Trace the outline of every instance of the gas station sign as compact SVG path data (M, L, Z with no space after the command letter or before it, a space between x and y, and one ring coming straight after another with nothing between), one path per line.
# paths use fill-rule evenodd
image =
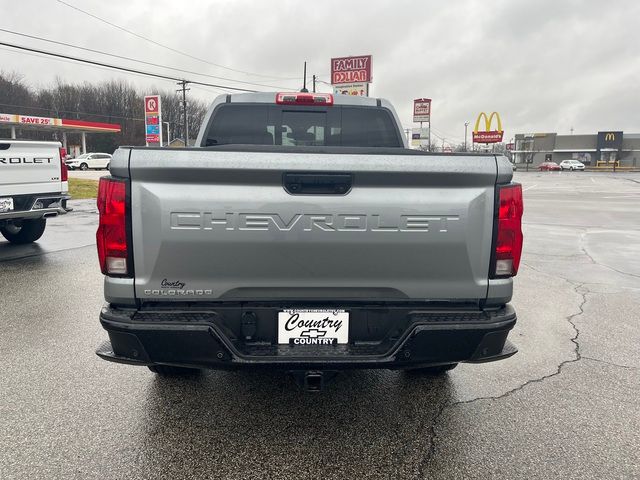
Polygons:
M161 99L159 95L154 95L150 96L145 96L144 100L145 104L145 130L146 146L162 146L162 134L161 103Z

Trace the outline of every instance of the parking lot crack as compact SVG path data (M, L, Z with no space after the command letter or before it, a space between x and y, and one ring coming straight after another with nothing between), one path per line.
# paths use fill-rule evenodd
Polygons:
M484 396L466 400L444 403L440 406L428 430L429 447L418 469L418 478L424 478L425 471L437 453L438 439L438 426L442 418L446 411L462 405L466 405L485 400L496 401L509 397L515 394L530 385L543 382L548 379L559 375L566 365L578 362L583 358L580 349L580 345L579 341L580 331L575 322L576 318L584 314L584 307L587 301L588 290L581 284L575 284L565 279L574 286L573 290L581 297L577 311L566 317L566 320L570 325L573 330L573 335L570 339L573 345L573 357L559 363L554 372L537 378L531 379L497 396Z
M585 232L580 235L579 246L584 255L594 264L610 270L620 274L629 276L637 278L640 278L640 275L626 272L623 271L610 266L599 262L595 260L591 254L587 251L584 245L584 240L588 232Z
M606 361L604 360L586 356L582 356L581 359L595 362L604 364L609 366L626 369L633 370L640 370L640 367L638 367L627 365L618 364L613 362Z

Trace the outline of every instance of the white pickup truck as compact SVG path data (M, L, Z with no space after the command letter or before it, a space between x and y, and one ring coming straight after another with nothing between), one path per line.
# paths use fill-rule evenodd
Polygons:
M42 141L5 140L0 139L0 232L10 243L21 244L30 243L39 239L44 232L47 218L67 213L66 202L69 198L68 187L67 168L62 159L60 142Z

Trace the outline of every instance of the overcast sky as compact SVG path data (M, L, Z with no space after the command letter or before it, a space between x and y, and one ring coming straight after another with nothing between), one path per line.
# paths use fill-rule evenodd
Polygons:
M412 127L412 98L432 97L433 133L457 144L464 138L464 121L474 123L479 111L498 111L502 117L506 141L515 133L547 131L589 133L606 129L640 133L640 1L632 0L608 2L552 0L432 1L325 1L321 2L246 0L209 1L167 0L64 0L97 16L186 53L229 68L278 78L267 78L224 69L170 51L119 30L53 0L1 0L0 27L164 65L227 78L276 86L279 91L300 88L303 60L308 61L308 73L329 81L330 57L373 54L373 94L393 101L405 127ZM0 70L19 73L30 86L48 85L57 77L72 82L122 78L149 92L154 87L173 88L171 81L157 80L15 52L0 45ZM43 49L171 75L177 72L115 59L0 32L0 41ZM188 79L267 90L274 88L247 85L189 74L177 74ZM208 88L193 88L189 94L210 102L218 92ZM321 84L321 92L331 88Z

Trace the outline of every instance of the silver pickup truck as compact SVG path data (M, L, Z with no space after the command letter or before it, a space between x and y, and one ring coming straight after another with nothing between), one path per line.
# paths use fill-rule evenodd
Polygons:
M144 366L159 374L174 374L206 368L280 368L292 372L308 390L318 390L336 370L351 368L417 369L441 374L461 362L487 362L509 357L518 350L506 339L517 319L511 301L513 276L517 273L522 245L521 220L523 208L521 186L512 182L512 168L505 158L490 154L432 154L407 149L397 116L389 103L380 99L305 93L258 93L219 96L210 108L195 148L175 149L131 147L117 149L111 162L111 177L101 178L98 201L100 219L97 241L106 301L99 318L110 338L96 352L106 360Z

